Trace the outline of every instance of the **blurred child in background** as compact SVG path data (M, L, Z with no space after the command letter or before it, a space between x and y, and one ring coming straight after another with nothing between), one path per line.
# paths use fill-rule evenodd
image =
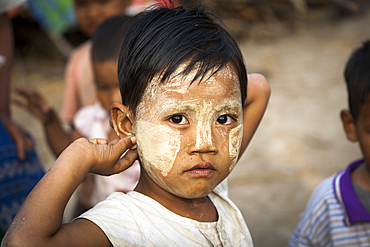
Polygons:
M117 15L102 23L94 35L92 41L92 64L97 92L98 99L96 103L82 107L76 114L73 120L75 129L69 132L65 131L62 126L61 121L53 109L41 96L37 91L25 89L17 89L18 93L27 100L26 104L18 100L14 102L27 109L42 121L49 144L54 154L57 156L72 142L82 136L90 139L95 138L102 138L110 140L115 140L117 136L109 124L109 112L112 102L121 102L117 72L117 62L121 45L127 30L128 25L124 25L130 18L124 15ZM79 214L90 208L113 192L119 191L126 192L133 190L139 177L140 169L136 162L134 165L122 173L108 177L89 174L84 181L77 192L78 198L78 202L76 214Z
M91 60L91 48L92 44L90 40L88 40L76 48L71 55L66 68L65 77L65 92L61 116L66 122L71 123L76 112L83 106L93 104L96 102L96 91L94 83L94 78ZM82 33L89 37L93 35L100 23L112 16L125 13L126 9L132 2L132 0L107 0L103 1L97 0L74 0L75 12L78 25Z
M91 41L88 40L75 49L69 60L66 70L65 77L66 86L61 116L63 120L69 123L73 123L73 118L79 108L96 102L96 89L94 83L94 76L92 70L91 58L90 57ZM122 13L126 13L128 15L134 15L153 4L170 2L167 0L109 0L104 1L96 0L74 0L76 16L79 28L87 37L91 37L101 22L111 16ZM175 1L173 5L177 5Z
M348 94L349 110L341 110L341 116L342 122L347 138L353 142L358 142L364 157L355 161L350 164L343 170L325 180L316 188L298 225L291 238L289 246L344 246L349 247L366 246L370 246L370 41L367 41L358 49L351 56L346 66L344 75L347 86Z

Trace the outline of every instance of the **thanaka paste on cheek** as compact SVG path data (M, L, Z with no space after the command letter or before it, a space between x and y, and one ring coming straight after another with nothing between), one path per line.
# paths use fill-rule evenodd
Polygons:
M235 166L239 155L242 138L243 128L243 124L240 124L240 125L230 131L229 136L229 152L230 158L232 161L232 163L230 167L229 168L229 172L231 172Z
M140 152L143 159L144 165L149 166L153 166L160 171L165 178L171 169L174 163L174 161L180 148L180 135L179 131L170 128L163 125L156 125L142 120L138 120L136 128L136 137L138 141L138 146L140 146ZM148 169L151 167L145 167Z

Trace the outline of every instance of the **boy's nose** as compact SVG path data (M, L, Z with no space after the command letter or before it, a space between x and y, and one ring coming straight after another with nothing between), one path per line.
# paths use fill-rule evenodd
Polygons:
M189 153L215 153L218 151L217 147L214 142L214 140L212 134L212 129L210 125L202 122L199 122L194 130L195 134L193 139L189 141L191 142L191 143L189 147Z

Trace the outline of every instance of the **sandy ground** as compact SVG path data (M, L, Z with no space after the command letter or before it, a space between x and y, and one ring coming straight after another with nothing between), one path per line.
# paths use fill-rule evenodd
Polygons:
M271 85L272 91L269 107L257 133L229 179L231 198L241 210L249 227L256 246L286 246L313 189L326 177L345 167L348 163L360 156L358 146L347 141L344 135L339 117L339 111L347 106L345 85L342 74L345 63L353 49L361 44L366 38L370 38L370 14L350 18L334 23L321 23L317 25L310 25L293 34L289 34L268 42L250 41L241 42L241 47L246 59L248 72L258 72L264 74ZM63 63L29 58L16 60L13 72L13 85L38 88L59 112L64 88L63 79ZM36 140L39 157L46 169L52 165L54 159L46 145L41 125L25 111L12 107L15 120L31 132Z

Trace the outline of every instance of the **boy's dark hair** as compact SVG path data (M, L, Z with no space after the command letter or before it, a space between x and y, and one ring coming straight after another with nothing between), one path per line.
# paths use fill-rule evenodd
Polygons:
M219 19L199 5L193 9L187 10L182 7L170 8L159 6L138 14L129 22L133 21L122 46L118 64L118 70L120 89L122 97L122 103L130 108L134 113L148 84L155 75L162 75L161 82L165 82L182 63L189 62L187 66L180 74L186 75L196 67L197 71L192 82L198 79L203 80L208 71L214 71L213 75L230 61L235 66L240 85L243 106L246 98L247 82L247 75L243 57L235 41L220 23Z
M363 105L368 98L370 90L370 39L369 41L364 42L362 47L358 48L351 56L346 66L344 74L348 92L348 99L350 111L356 123L362 105Z
M123 41L129 27L130 26L124 25L131 17L124 15L117 15L109 18L99 25L98 29L95 32L92 39L92 60L100 62L113 61L117 61L119 56L119 52Z

